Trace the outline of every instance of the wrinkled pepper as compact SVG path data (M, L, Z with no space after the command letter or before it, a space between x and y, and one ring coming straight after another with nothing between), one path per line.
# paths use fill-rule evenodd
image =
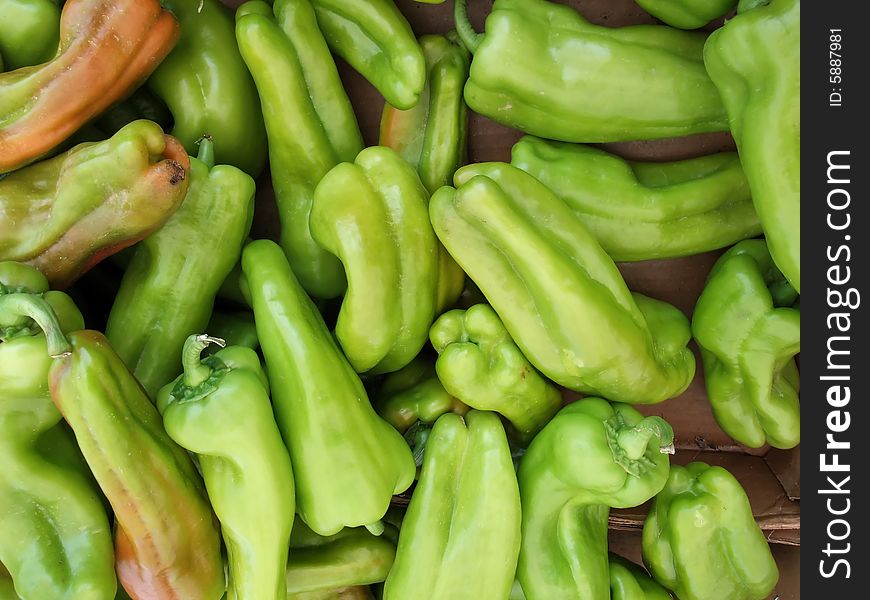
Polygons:
M52 60L40 65L0 74L0 168L0 173L13 170L35 161L72 135L83 125L134 90L151 73L174 46L179 32L178 24L172 14L162 8L158 0L67 0L61 15L59 50Z
M718 88L728 114L730 126L752 193L752 198L763 227L773 260L795 289L800 293L800 0L772 0L768 2L741 2L736 16L710 35L704 49L704 61L711 78Z
M256 82L268 135L271 172L281 229L281 244L296 275L307 292L317 298L331 298L341 295L347 286L341 262L311 239L309 217L315 186L330 169L341 161L352 161L363 148L363 142L355 116L309 0L276 0L274 10L265 2L254 0L239 7L236 14L236 35L242 55Z
M513 146L511 164L529 173L547 186L569 206L615 261L635 261L688 256L724 247L761 234L761 228L737 152L726 152L679 161L658 163L628 161L594 147L549 141L527 136Z
M630 406L589 397L568 405L534 438L521 460L518 475L523 512L522 543L517 572L524 593L531 600L547 600L567 597L588 600L608 600L610 596L607 541L609 509L639 506L660 491L668 479L669 465L668 453L673 453L673 430L664 420L656 416L645 417Z
M735 477L724 468L694 461L686 466L673 466L665 488L657 495L644 524L642 544L644 562L657 582L674 591L679 600L762 600L770 594L779 579L778 569L764 535L754 518L746 493Z
M2 262L0 266L0 464L0 560L11 573L10 589L0 595L5 600L41 600L57 598L100 600L113 597L116 587L111 528L97 489L91 480L73 438L52 401L47 385L52 356L64 354L69 348L62 333L84 327L81 315L67 294L48 290L48 281L35 269L18 263Z
M61 9L57 0L0 0L0 55L2 59L0 70L11 70L43 63L53 58L58 49Z
M651 577L642 567L610 552L609 558L610 594L611 600L672 600L671 594Z
M319 536L300 520L296 520L290 540L290 553L286 571L286 585L288 598L308 592L326 592L334 589L359 586L384 581L394 562L396 551L395 543L385 533L379 536L372 533L364 527L347 527L330 536Z
M248 311L232 312L215 310L212 314L205 330L217 337L225 340L230 346L241 346L256 350L259 346L253 314Z
M590 24L574 8L542 0L496 0L485 24L486 34L475 33L465 13L467 0L455 0L456 29L465 44L474 54L463 95L470 109L500 123L537 136L569 142L611 142L683 136L696 133L728 130L728 121L717 90L706 72L702 58L705 36L656 25L642 25L614 28Z
M195 153L198 139L207 134L215 140L216 163L236 166L255 178L263 170L267 159L267 140L257 90L240 53L235 37L233 13L219 0L162 0L163 4L178 18L182 32L176 46L148 79L148 88L165 101L174 118L173 136L178 138L190 153Z
M438 291L439 259L438 243L429 220L427 208L428 195L414 169L393 150L381 146L364 149L352 163L341 163L328 172L316 187L310 215L311 234L319 245L340 259L346 271L348 286L337 320L335 334L348 360L357 372L385 373L397 370L409 363L419 352L427 340L429 327L434 319Z
M252 223L255 186L253 179L238 168L228 165L215 166L211 140L203 139L198 158L190 160L190 186L184 202L161 229L141 242L126 270L108 319L105 336L153 400L161 387L176 377L181 371L182 348L187 337L204 329L210 317L218 289L238 261Z
M432 424L443 414L450 412L464 415L470 408L446 391L436 373L434 362L422 356L418 356L403 368L387 375L373 399L373 404L377 413L400 432L404 433L416 423Z
M25 262L40 269L47 277L53 287L65 287L102 259L140 240L162 225L182 203L188 188L189 157L177 140L163 133L159 126L148 121L135 121L106 141L79 145L64 154L17 171L0 180L0 259Z
M698 29L716 19L725 15L737 5L737 0L636 0L637 4L650 14L668 25L682 29Z
M686 345L692 336L688 320L676 307L629 291L614 263L574 213L538 180L518 168L502 163L481 163L460 168L454 179L457 189L443 186L430 201L430 216L437 235L460 266L475 281L526 358L546 376L567 388L632 403L657 403L683 392L694 376L695 360Z
M715 418L724 431L741 444L757 449L767 443L778 448L792 448L800 442L799 373L794 358L800 352L800 310L789 307L796 297L794 292L782 294L781 285L786 282L774 264L763 240L747 240L733 247L716 262L695 307L692 324L694 336L701 350L707 392ZM772 296L771 287L779 297Z
M470 411L464 418L453 414L445 414L436 421L427 443L420 480L414 491L400 530L395 563L385 582L384 600L400 600L419 597L419 590L425 590L429 600L450 600L491 598L507 600L513 582L520 546L520 496L510 450L502 424L493 412Z
M487 304L477 304L466 310L454 309L440 316L430 329L430 341L439 356L436 363L437 376L448 392L472 408L498 412L507 418L523 438L529 438L539 431L561 406L561 393L556 387L541 376L531 365L511 338L495 311Z
M286 599L285 569L295 508L294 480L290 459L275 422L269 397L268 381L256 353L248 348L229 346L204 359L199 358L201 351L211 343L224 344L223 340L203 335L192 335L185 341L183 356L184 374L160 390L157 403L167 433L180 446L197 455L210 501L220 522L228 557L228 600L282 600Z
M423 53L408 22L392 0L310 0L317 14L317 22L330 48L367 79L384 97L388 103L400 109L408 109L417 104L426 82L426 66Z
M294 466L298 513L309 527L320 535L333 535L344 527L366 526L377 532L393 494L401 493L411 485L415 474L415 466L410 450L400 434L374 413L361 381L340 350L313 303L297 281L280 247L270 240L257 240L247 245L242 254L244 285L253 307L259 340L266 362L276 419Z
M72 429L87 463L112 507L115 517L115 563L118 579L133 600L188 600L192 598L214 600L221 598L225 588L218 527L200 478L190 456L165 433L159 413L104 336L97 331L83 330L66 335L71 351L54 359L49 374L50 395Z

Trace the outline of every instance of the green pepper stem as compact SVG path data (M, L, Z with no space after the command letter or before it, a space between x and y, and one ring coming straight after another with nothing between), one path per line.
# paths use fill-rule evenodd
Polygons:
M464 46L472 53L476 51L482 40L483 34L475 30L468 17L467 4L467 0L454 0L454 19L455 29Z
M71 346L63 333L54 311L48 303L39 295L27 293L14 293L0 296L0 333L5 328L21 325L25 318L33 320L46 335L48 353L53 358L62 358L71 354ZM1 339L5 341L5 336Z
M223 339L209 336L205 334L194 335L188 337L185 342L182 350L183 380L185 386L189 388L196 388L208 379L213 370L201 362L201 352L208 346L213 343L221 347L226 347L226 343Z
M208 134L204 134L197 142L199 146L197 157L197 159L204 163L210 171L215 165L214 145L212 137Z
M365 525L366 529L375 536L379 536L383 534L385 530L384 522L381 520L376 521L376 522Z
M673 438L673 431L669 424L660 417L656 416L650 416L645 418L633 428L621 430L617 435L617 442L620 448L624 451L627 458L631 460L639 460L645 453L651 438L658 437L660 449L672 446Z

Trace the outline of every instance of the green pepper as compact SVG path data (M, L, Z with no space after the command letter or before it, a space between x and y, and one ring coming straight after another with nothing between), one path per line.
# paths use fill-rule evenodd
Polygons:
M664 420L656 416L645 417L627 404L611 404L601 398L585 398L564 407L533 440L521 460L518 475L523 512L522 543L517 572L523 591L530 600L546 600L569 597L587 600L607 600L610 596L607 543L608 516L610 508L626 508L641 505L660 491L668 479L669 465L668 453L673 453L673 430Z
M695 367L694 357L686 345L692 336L688 320L676 307L629 291L614 263L570 208L530 174L504 163L480 163L461 168L453 178L458 188L441 187L429 204L432 224L445 247L480 288L515 342L532 364L549 378L567 388L632 403L657 403L681 393L692 380Z
M66 336L72 350L55 358L49 372L49 385L52 398L71 427L87 463L112 507L115 517L115 565L119 581L133 598L160 598L164 600L219 600L225 588L218 527L196 469L188 454L166 434L159 414L139 384L101 333L82 329Z
M658 163L628 161L594 147L549 141L527 136L513 146L511 163L534 176L566 203L591 231L604 249L616 261L633 261L688 256L728 246L761 233L761 228L738 155L732 151L678 161Z
M384 600L419 597L419 590L426 590L426 597L432 600L451 599L507 598L513 582L520 545L520 497L509 446L501 422L494 413L471 411L464 417L446 413L436 421L427 443L420 480L415 489L400 531L395 563L387 578L384 590Z
M63 154L20 170L0 179L0 259L26 262L42 270L54 287L65 287L105 257L138 241L162 225L182 203L188 188L189 157L177 140L164 134L158 125L147 121L136 121L126 126L111 138L102 142L79 145Z
M445 35L424 35L418 39L426 61L427 79L419 102L410 109L400 110L386 102L380 121L380 145L391 147L418 170L421 179L430 194L443 185L449 185L456 170L465 162L467 153L467 109L463 97L463 88L468 76L469 53L455 36L455 31Z
M66 293L48 291L48 281L35 269L16 263L0 262L0 560L11 573L10 589L0 595L4 599L42 600L49 598L111 599L116 589L111 530L105 510L72 438L49 394L48 376L52 355L60 355L70 350L62 333L84 327L82 317Z
M215 310L212 314L208 324L205 330L217 337L225 340L228 345L246 347L256 351L259 345L253 314L249 311L232 312Z
M4 64L7 70L14 70L22 67L36 65L46 62L54 56L58 48L61 10L57 0L0 0L0 55L4 61L0 65L1 72Z
M307 592L325 592L335 589L369 584L384 581L394 562L397 547L385 534L376 536L364 527L347 527L330 536L321 536L312 531L303 521L297 520L293 527L290 543L290 554L286 572L286 584L288 599Z
M242 5L236 13L236 35L242 55L255 80L262 106L268 137L271 172L281 229L281 244L296 275L308 293L319 298L331 298L341 295L346 287L344 271L338 259L317 245L309 231L309 218L315 186L330 169L342 161L352 161L363 148L363 142L353 110L323 36L318 28L314 10L308 0L277 0L273 9L264 2L256 0Z
M203 139L199 159L191 159L190 188L183 204L161 229L141 242L126 271L108 318L105 335L153 400L160 388L178 375L181 369L182 346L188 336L204 329L208 322L218 289L237 262L251 226L255 185L251 177L235 167L227 165L214 166L211 140Z
M184 374L161 389L157 401L167 433L179 445L197 455L210 501L220 522L228 557L228 597L237 600L282 600L286 599L285 568L295 508L295 494L292 467L273 416L267 379L256 352L248 348L229 346L204 359L200 359L200 352L212 342L222 346L224 341L204 335L192 335L185 341L183 356Z
M667 590L654 580L650 576L642 567L610 552L609 559L610 593L611 600L672 600L672 596Z
M268 160L266 134L256 88L239 50L235 37L233 14L218 0L162 0L164 5L174 13L181 24L181 36L175 48L161 63L148 80L148 87L167 104L174 118L173 136L177 137L191 154L195 151L197 141L206 134L215 140L216 162L235 166L256 178Z
M242 254L244 282L254 312L258 335L267 366L276 418L293 462L297 496L297 511L308 526L320 535L333 535L343 527L366 526L377 532L393 495L407 489L414 480L415 467L411 452L400 434L374 413L359 377L344 357L313 303L297 281L280 247L270 240L257 240L247 245Z
M591 25L574 8L541 0L496 0L486 22L486 35L474 32L465 12L467 0L455 0L457 31L474 56L463 95L470 109L500 123L537 136L569 142L611 142L683 136L696 133L728 130L728 121L717 90L707 74L702 58L705 36L656 25L640 25L618 28Z
M698 29L716 19L725 15L737 5L737 0L636 0L638 5L656 18L673 27L684 29Z
M768 2L741 2L737 15L709 37L704 49L704 59L709 74L718 88L727 111L731 128L773 260L799 294L800 287L800 0L772 0Z
M373 404L377 413L399 431L404 433L416 423L433 424L443 413L452 412L463 415L468 411L469 407L446 391L437 375L433 361L420 355L403 368L388 375L380 386L373 400Z
M428 195L414 169L394 151L385 147L371 147L362 151L353 163L342 163L330 170L316 186L310 217L311 234L318 244L342 261L347 275L348 287L338 317L335 333L344 353L357 372L383 373L398 370L414 358L426 342L429 328L434 318L437 298L439 259L438 243L429 221L427 207Z
M178 23L170 13L162 8L158 0L68 0L62 10L59 47L53 59L40 65L0 74L0 173L11 171L38 160L111 105L128 95L147 77L174 46L178 35Z
M733 247L716 262L695 307L692 324L694 336L701 350L707 392L716 420L725 432L741 444L758 449L766 443L778 448L792 448L800 442L799 374L794 358L800 350L800 310L789 307L796 295L793 290L781 298L772 297L771 291L786 282L774 264L763 240L747 240Z
M439 356L436 363L438 377L448 392L472 408L499 412L511 422L523 438L529 438L539 431L561 406L561 393L557 388L541 376L531 365L511 338L495 311L487 304L477 304L466 310L456 309L441 315L430 329L430 340Z
M408 109L416 105L424 88L426 79L426 68L424 56L409 24L392 0L310 0L317 14L317 21L330 48L367 79L384 97L388 103L400 109Z
M657 495L644 524L642 545L644 562L657 582L674 591L679 600L762 600L770 594L779 578L778 569L764 535L754 518L748 499L740 483L724 468L694 461L686 466L673 466L665 488Z

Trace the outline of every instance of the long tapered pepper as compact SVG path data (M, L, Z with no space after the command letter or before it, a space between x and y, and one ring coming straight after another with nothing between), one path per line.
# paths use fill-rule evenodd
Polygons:
M342 354L313 303L297 281L279 246L269 240L258 240L248 244L241 255L245 284L254 312L258 335L266 361L277 421L293 462L297 496L297 511L310 528L321 535L331 535L348 526L368 526L376 531L393 495L407 489L414 479L415 467L411 452L400 434L374 413L359 377Z
M182 348L187 336L205 330L218 289L237 262L251 226L255 185L251 177L237 168L229 165L214 166L210 140L203 139L199 159L190 159L190 186L183 204L159 231L142 241L126 271L108 318L105 335L153 400L160 388L181 372Z
M61 18L60 45L56 58L44 64L0 74L0 174L33 162L57 146L94 117L132 91L151 73L174 46L178 35L178 24L172 14L162 8L158 0L70 0L65 3Z
M51 364L50 354L61 355L69 348L61 333L84 327L82 318L68 296L59 292L48 292L48 282L37 270L15 263L0 263L0 465L0 560L10 572L14 587L9 595L0 595L5 600L41 600L49 598L77 598L95 600L113 597L116 587L111 531L105 510L72 438L49 394L48 375Z
M200 359L200 352L211 343L224 342L204 335L192 335L185 341L183 357L184 374L161 389L157 402L167 432L178 444L197 455L210 500L219 520L228 555L228 600L282 600L286 599L285 569L295 506L293 474L289 457L275 422L268 394L268 381L255 352L247 348L230 346L205 359Z
M656 403L681 393L689 385L695 370L694 356L686 346L691 336L688 320L676 307L629 291L614 263L570 208L531 175L504 163L480 163L461 168L454 178L457 188L442 187L430 201L430 216L438 237L465 272L476 282L520 349L533 365L552 380L568 388L631 403Z
M635 261L692 255L724 247L760 234L761 227L738 156L733 151L679 161L659 163L628 161L594 147L549 141L526 136L513 146L511 163L529 173L547 186L570 207L615 261Z
M318 24L330 48L364 76L383 95L387 102L401 109L409 109L417 103L426 81L425 59L409 24L392 0L310 0L316 11Z
M535 437L521 460L518 476L523 510L522 544L517 572L523 590L528 600L547 600L567 597L588 600L607 600L610 596L610 579L608 573L607 529L609 508L638 506L652 497L666 484L669 471L668 449L672 452L673 430L658 416L645 417L628 405L609 403L601 398L585 398L563 408L549 424Z
M396 559L385 584L384 600L399 600L414 597L416 590L425 589L427 598L434 600L491 598L506 599L512 586L520 544L520 497L510 451L502 425L494 413L471 411L464 417L447 413L437 420L428 440L420 480L414 492L400 531Z
M72 351L55 359L48 374L52 398L72 428L81 451L115 514L115 556L118 578L133 600L218 600L225 588L218 527L196 469L188 454L165 433L159 413L103 335L97 331L83 330L67 335Z
M195 153L198 139L207 134L215 140L216 163L236 166L255 178L264 167L267 157L266 134L256 88L241 55L235 38L233 13L218 0L163 0L163 4L175 14L181 24L181 36L176 46L148 79L148 88L165 101L174 118L173 136L178 138L190 153Z
M58 0L0 0L0 57L2 61L0 69L13 70L22 67L40 64L49 60L54 56L58 48L61 11Z
M796 290L800 293L800 0L771 0L767 2L741 3L737 15L710 36L704 48L704 61L711 78L718 88L727 111L730 125L750 187L754 204L762 224L770 251L775 263ZM743 4L750 8L742 13Z
M341 161L352 161L364 146L355 117L309 0L277 0L273 9L264 2L256 0L242 5L236 13L236 35L242 55L253 76L259 93L268 136L271 172L281 227L281 244L296 275L306 291L317 297L329 298L341 295L347 285L340 261L313 241L309 228L309 217L315 186L330 169Z
M466 0L456 0L456 30L474 55L464 95L470 109L496 121L537 136L571 142L607 142L674 137L703 132L727 130L728 120L717 90L707 74L702 58L705 36L664 26L640 25L617 28L592 25L573 8L544 0L496 0L486 22L484 35L473 31L465 13Z
M55 287L65 287L103 258L140 240L164 223L181 204L188 189L189 157L177 140L164 134L158 125L147 121L136 121L126 126L111 138L102 142L79 145L66 153L15 172L0 180L0 259L25 262L40 269Z

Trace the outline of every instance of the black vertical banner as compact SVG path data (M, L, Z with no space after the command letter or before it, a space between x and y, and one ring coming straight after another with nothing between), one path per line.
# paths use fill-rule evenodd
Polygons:
M865 427L868 416L867 380L870 376L870 354L865 346L870 339L866 324L867 276L870 260L867 250L870 167L867 153L870 107L865 75L870 64L870 35L861 13L866 3L841 0L830 2L808 2L803 5L801 57L803 143L801 165L802 195L802 330L801 359L801 586L803 599L865 597L870 571L865 562L870 539L866 524L870 508L866 491L870 485L870 448Z

